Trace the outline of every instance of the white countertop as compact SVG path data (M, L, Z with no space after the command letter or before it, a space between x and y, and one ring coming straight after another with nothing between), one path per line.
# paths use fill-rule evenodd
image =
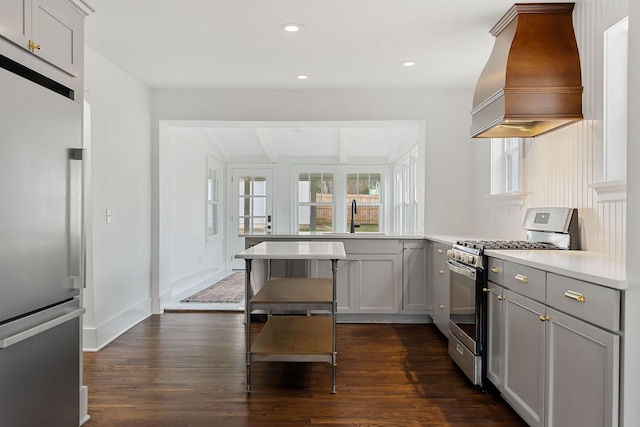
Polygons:
M627 289L625 259L594 252L574 250L485 250L484 253L488 256L518 263L550 272L616 289Z
M488 256L514 262L534 268L616 289L626 289L628 285L626 279L626 267L624 259L596 252L573 250L487 250L483 252ZM450 245L459 240L493 240L485 237L471 236L427 235L426 239Z
M235 258L244 259L345 259L346 255L343 242L311 242L289 241L266 241L258 244L235 255Z
M423 234L416 234L404 235L380 233L368 233L364 232L360 233L336 233L304 232L300 232L296 233L270 233L245 235L244 237L249 238L268 239L272 240L281 239L309 239L307 238L316 239L330 240L357 239L376 239L399 240L423 240L427 237Z

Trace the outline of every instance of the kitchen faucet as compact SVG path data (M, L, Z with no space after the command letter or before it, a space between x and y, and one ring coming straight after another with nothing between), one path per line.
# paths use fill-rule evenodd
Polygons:
M351 216L350 229L350 233L355 233L355 228L360 226L359 224L355 224L355 216L357 213L357 203L355 199L353 199L351 205Z

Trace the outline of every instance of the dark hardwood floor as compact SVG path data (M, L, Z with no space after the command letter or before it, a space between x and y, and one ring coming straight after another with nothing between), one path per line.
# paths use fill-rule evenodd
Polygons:
M84 353L84 383L89 389L89 420L84 426L306 426L310 425L339 426L525 426L523 422L499 396L483 392L472 386L447 356L446 341L432 325L337 324L338 369L337 374L337 394L331 394L331 366L326 363L254 363L253 368L252 394L245 394L244 314L230 313L166 313L152 316L134 327L97 353ZM253 324L257 331L262 324Z

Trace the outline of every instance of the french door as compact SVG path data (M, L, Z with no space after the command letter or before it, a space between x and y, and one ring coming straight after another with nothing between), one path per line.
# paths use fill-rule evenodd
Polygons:
M230 235L231 245L231 263L233 269L244 269L244 261L233 258L235 254L245 249L245 235L264 234L271 230L272 218L272 169L233 169L230 193L233 199L232 203L233 209L231 220L231 231Z

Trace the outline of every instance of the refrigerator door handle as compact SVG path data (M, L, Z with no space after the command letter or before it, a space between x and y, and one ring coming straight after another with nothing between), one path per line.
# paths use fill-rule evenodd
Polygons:
M84 158L85 150L80 148L73 148L69 150L69 259L69 274L73 288L76 289L84 288L85 284L83 271L84 259L82 247L83 245L83 208Z
M0 349L7 348L18 343L55 327L80 316L85 312L85 308L79 308L33 327L16 333L10 336L0 338Z

